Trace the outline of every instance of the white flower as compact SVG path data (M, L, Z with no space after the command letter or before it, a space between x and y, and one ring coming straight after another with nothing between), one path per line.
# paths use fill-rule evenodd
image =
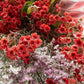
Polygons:
M21 69L21 67L17 67L17 68L12 67L12 65L10 65L10 72L11 70L14 74L18 74L18 73Z
M8 75L3 75L2 78L7 79L8 79Z

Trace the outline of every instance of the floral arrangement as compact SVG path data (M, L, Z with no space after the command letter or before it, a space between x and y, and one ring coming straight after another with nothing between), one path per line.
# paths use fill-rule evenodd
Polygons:
M81 11L79 15L79 11L75 11L75 8L80 7L82 7L81 3L84 3L84 1L76 2L77 1L68 0L70 1L64 0L0 0L0 84L84 84L84 43L83 28L82 24L83 19L79 18L80 16L84 14L83 11L82 13Z

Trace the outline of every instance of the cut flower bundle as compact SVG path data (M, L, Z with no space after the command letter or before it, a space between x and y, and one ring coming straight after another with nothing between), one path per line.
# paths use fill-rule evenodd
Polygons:
M50 84L84 84L84 44L83 27L81 24L81 19L75 18L72 12L70 7L71 7L80 3L79 2L77 3L70 0L68 2L65 0L0 0L0 60L1 64L0 71L1 76L0 77L0 84ZM64 8L68 7L67 8L67 9ZM70 5L65 5L68 4Z

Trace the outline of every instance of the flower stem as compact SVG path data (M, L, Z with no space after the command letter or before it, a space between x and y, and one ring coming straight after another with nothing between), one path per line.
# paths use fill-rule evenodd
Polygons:
M38 72L37 70L36 72L37 74L40 79L41 83L41 84L45 84L44 83L41 77Z

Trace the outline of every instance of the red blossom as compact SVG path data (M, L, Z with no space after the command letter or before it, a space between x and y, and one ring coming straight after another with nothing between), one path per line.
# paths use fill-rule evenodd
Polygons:
M53 80L50 78L49 78L46 80L47 84L54 84Z
M59 15L55 15L54 17L55 21L59 21L60 20L60 16Z
M75 84L77 83L76 79L72 78L69 79L71 83L72 84L74 83Z
M63 28L59 28L59 32L63 34L64 33L66 33L66 31L65 27L61 27Z
M73 61L77 56L77 53L75 52L70 52L70 57Z
M69 37L65 39L68 44L71 43L72 39L71 41L71 37L70 39Z
M80 47L83 45L83 40L82 42L81 38L77 38L79 39L74 39L75 46L76 45Z
M79 24L77 27L80 31L83 31L83 27Z
M36 33L32 33L31 35L25 36L21 36L20 38L17 46L11 46L13 47L9 48L9 43L7 39L5 38L1 39L0 44L0 48L1 50L5 49L7 57L12 60L13 60L17 59L18 55L22 60L24 60L25 63L29 64L30 60L30 56L29 55L32 51L33 53L35 49L39 46L41 46L42 42L42 40L41 40L39 35Z
M71 45L71 49L72 51L76 51L77 53L78 49L77 45Z
M40 29L44 30L45 32L49 32L50 31L50 27L48 25L44 24L43 23L40 27Z
M27 13L23 11L22 13L22 17L26 17L27 15Z

